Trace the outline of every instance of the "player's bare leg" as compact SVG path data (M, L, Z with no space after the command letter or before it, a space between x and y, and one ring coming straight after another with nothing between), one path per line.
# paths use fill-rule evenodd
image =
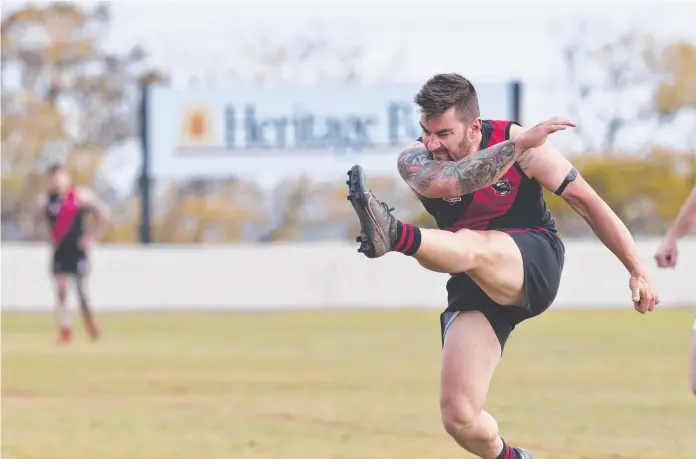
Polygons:
M694 395L696 395L696 321L695 319L692 334L690 354L690 381L691 389Z
M443 345L440 400L441 418L445 429L461 447L483 459L534 459L528 451L506 445L500 436L497 423L493 417L483 409L492 377L500 359L501 349L499 341L489 322L481 312L477 311L459 312L448 329Z
M516 243L508 234L497 231L475 231L464 229L454 233L447 231L421 228L421 245L413 256L423 267L433 271L447 273L467 273L484 291L492 299L499 304L525 306L523 287L524 276L522 255Z
M517 246L507 234L495 232L479 232L466 230L456 233L416 228L398 221L392 215L389 206L377 200L367 187L362 169L355 165L348 174L349 198L360 219L362 231L357 241L362 243L359 251L371 258L377 258L391 251L398 251L415 257L423 266L435 271L449 273L467 272L481 287L498 304L515 304L521 302L523 277L522 260ZM441 406L442 419L445 429L462 447L484 459L532 459L532 455L525 450L507 447L499 436L497 423L483 408L491 378L500 358L501 350L500 343L488 320L478 311L460 312L448 329L443 347Z
M391 251L401 252L414 257L426 268L433 271L445 273L467 273L482 289L486 294L498 304L524 306L523 282L524 278L522 257L518 247L510 236L498 231L483 231L461 230L455 233L441 230L417 228L399 221L392 215L389 207L374 196L367 186L362 168L355 165L349 172L349 199L360 219L362 232L358 239L361 244L360 251L370 258L377 258Z
M84 277L81 274L76 277L76 284L83 322L90 338L94 340L98 339L99 335L99 330L95 318L89 305Z
M72 335L72 320L70 312L67 305L67 292L68 276L65 274L55 274L54 278L56 286L56 290L57 302L54 313L56 322L59 329L59 342L65 344L71 341Z

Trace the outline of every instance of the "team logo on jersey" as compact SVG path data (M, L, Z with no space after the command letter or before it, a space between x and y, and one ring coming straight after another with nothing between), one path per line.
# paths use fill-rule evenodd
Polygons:
M511 185L508 179L502 179L497 182L489 187L494 190L496 194L500 195L505 196L509 195L513 190Z
M451 205L455 205L454 204L461 201L462 200L461 197L457 197L453 198L444 198L442 199Z

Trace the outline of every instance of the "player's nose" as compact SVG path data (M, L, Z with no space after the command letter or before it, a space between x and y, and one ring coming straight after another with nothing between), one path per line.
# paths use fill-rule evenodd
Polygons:
M428 150L432 152L435 152L442 147L441 143L437 139L433 137L428 137L430 138L425 139L425 144Z

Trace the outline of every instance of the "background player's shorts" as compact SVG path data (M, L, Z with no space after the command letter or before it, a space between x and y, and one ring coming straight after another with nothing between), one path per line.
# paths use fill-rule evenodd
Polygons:
M557 295L564 263L565 248L561 240L554 232L540 228L531 229L503 229L499 230L510 235L517 245L522 255L524 274L524 287L528 307L502 306L496 303L466 274L457 274L447 282L448 298L448 308L440 315L442 340L444 344L444 337L447 329L458 312L463 311L477 310L482 312L491 324L503 349L510 334L516 325L527 319L538 315L547 310Z
M87 273L88 266L86 253L82 250L76 249L69 250L63 249L58 249L53 252L52 263L52 274L67 274L85 276Z

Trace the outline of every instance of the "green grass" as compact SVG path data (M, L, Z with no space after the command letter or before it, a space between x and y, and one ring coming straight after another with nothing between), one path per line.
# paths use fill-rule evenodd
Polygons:
M69 348L57 348L51 315L3 314L2 321L2 455L3 459L64 459L70 457L94 459L349 459L425 459L467 457L441 429L438 406L440 347L438 311L378 312L331 312L228 314L217 313L112 315L102 317L104 340L90 344L81 332ZM687 381L688 349L693 312L688 310L661 310L645 317L631 311L552 311L522 325L513 334L489 395L488 408L497 419L506 440L531 448L538 459L687 459L696 448L696 398L690 394Z

